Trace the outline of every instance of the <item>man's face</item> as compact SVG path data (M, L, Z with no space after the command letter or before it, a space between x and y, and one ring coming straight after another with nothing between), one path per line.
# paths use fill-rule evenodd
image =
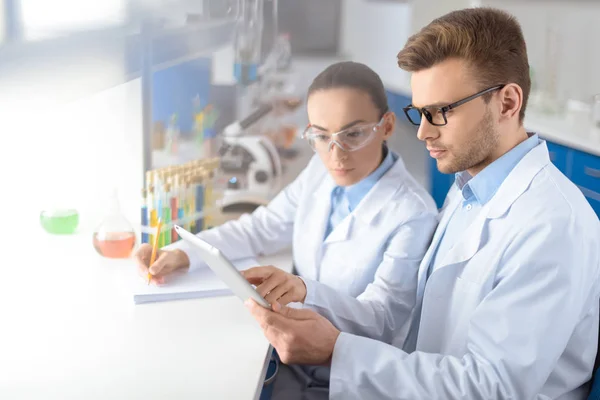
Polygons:
M497 119L490 104L486 104L481 96L445 113L448 121L445 126L435 126L429 123L424 116L418 131L418 138L425 142L431 156L436 159L439 171L443 173L454 173L467 170L473 175L479 172L492 161L494 150L499 142ZM449 59L428 69L413 73L411 81L413 97L413 106L430 108L442 107L472 95L482 89L477 87L471 72L463 60Z

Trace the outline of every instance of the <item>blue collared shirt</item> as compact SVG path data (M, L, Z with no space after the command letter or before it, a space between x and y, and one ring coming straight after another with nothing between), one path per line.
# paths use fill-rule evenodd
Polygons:
M355 209L364 197L387 171L394 165L398 157L386 148L383 150L387 153L378 168L365 178L353 185L345 187L337 186L332 190L331 197L331 208L328 225L324 239L328 236L335 227Z
M461 191L463 199L461 206L457 208L451 217L445 230L442 235L437 249L430 264L427 276L442 262L444 257L453 246L474 219L481 209L494 195L509 174L525 155L539 144L538 134L532 134L529 138L519 144L486 167L473 178L466 170L455 174L455 183Z

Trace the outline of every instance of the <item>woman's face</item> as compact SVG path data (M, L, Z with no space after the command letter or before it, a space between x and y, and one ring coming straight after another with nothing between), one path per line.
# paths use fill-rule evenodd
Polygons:
M309 97L307 103L308 116L311 127L310 131L318 134L321 145L317 147L316 151L338 186L350 186L360 181L376 169L382 161L382 154L383 142L389 138L394 130L395 118L394 114L390 112L385 115L383 119L380 118L381 112L375 105L369 94L361 90L349 88L334 88L314 91ZM343 135L350 140L358 136L364 137L367 144L353 151L345 151L333 142L327 147L331 135L341 131L347 132ZM352 127L360 128L360 132L353 132ZM381 124L375 125L381 120Z

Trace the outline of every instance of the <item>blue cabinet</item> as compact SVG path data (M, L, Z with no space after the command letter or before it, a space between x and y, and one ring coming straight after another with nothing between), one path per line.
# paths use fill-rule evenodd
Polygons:
M561 171L566 175L569 176L568 166L569 164L569 148L552 142L547 141L547 145L551 162Z
M597 214L600 215L600 157L596 156L576 150L571 150L572 154L572 165L569 177L582 191Z

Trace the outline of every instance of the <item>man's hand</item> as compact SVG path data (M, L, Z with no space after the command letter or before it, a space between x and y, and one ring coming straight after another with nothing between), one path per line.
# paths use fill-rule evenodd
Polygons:
M292 302L304 302L307 290L304 281L296 275L290 274L280 269L273 266L265 266L251 268L241 272L244 277L252 284L257 286L256 291L271 304L277 302L282 305L286 305Z
M158 250L156 259L153 265L149 265L152 251L152 246L148 244L142 244L137 251L135 255L136 262L138 267L138 271L144 280L146 280L149 272L152 276L151 282L158 285L163 284L166 276L176 270L181 268L185 268L189 266L189 260L186 254L180 250L168 251Z
M311 310L289 308L273 302L273 312L259 305L253 300L247 300L246 305L254 317L260 324L266 337L276 350L282 362L289 364L325 365L330 363L335 345L340 332L325 318Z

